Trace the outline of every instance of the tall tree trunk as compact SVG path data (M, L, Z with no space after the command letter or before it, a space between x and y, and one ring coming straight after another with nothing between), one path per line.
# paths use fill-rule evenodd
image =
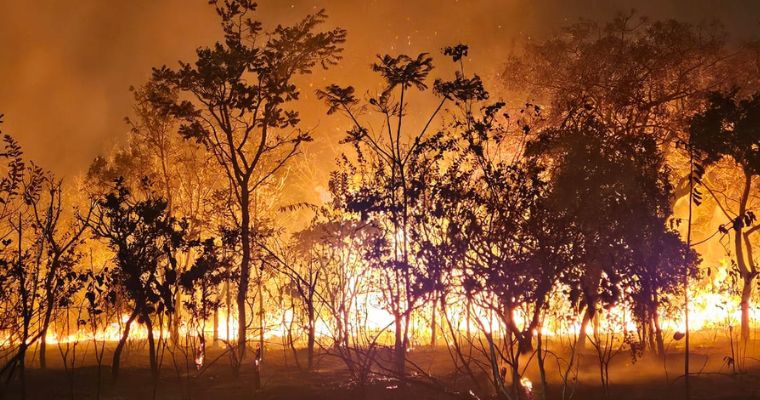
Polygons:
M658 354L662 357L665 357L665 349L663 336L659 318L659 313L656 311L653 319L655 331L654 331Z
M258 301L259 307L258 313L259 315L259 323L260 327L259 334L259 342L260 354L263 361L263 357L265 348L265 337L266 323L265 318L266 318L264 302L264 291L263 282L264 264L262 259L257 281L258 294L259 302Z
M249 286L250 266L251 253L250 242L250 201L247 185L241 185L241 240L242 252L239 282L237 297L238 325L238 355L234 373L237 376L244 359L246 347L246 329L247 325L246 316L246 300Z
M142 315L146 327L147 333L147 339L149 350L149 358L152 376L155 384L158 377L158 365L155 342L153 331L153 326L151 318L149 314L144 311Z
M315 326L316 322L314 302L313 298L310 298L307 305L308 321L307 353L307 369L312 371L313 365L315 342L316 331Z
M740 199L737 219L734 223L736 261L741 276L743 280L743 284L741 300L741 340L745 343L749 340L750 334L750 303L752 292L752 283L756 273L750 266L754 266L753 260L745 260L745 250L743 232L744 225L743 220L747 211L747 206L750 195L752 179L751 173L745 167L744 174L745 180L742 194ZM751 257L751 243L747 240L747 252Z
M579 331L577 345L579 349L585 349L586 347L587 335L586 331L589 323L593 318L594 310L594 306L590 305L587 305L584 312Z
M750 274L742 275L743 279L743 284L741 296L741 340L746 343L750 337L750 307L752 292L752 288L754 280L754 274Z
M253 375L252 384L254 390L257 391L261 388L261 380L260 365L257 363L254 367Z
M431 307L431 323L430 327L431 333L430 344L431 348L436 346L436 338L437 334L436 327L436 320L437 314L436 316L437 308L437 293L434 292Z
M125 345L130 333L131 325L134 321L138 315L138 310L134 310L125 324L123 333L114 351L113 357L112 368L112 377L114 381L118 378L120 367L120 359Z
M226 310L225 317L225 341L232 343L232 325L231 327L232 308L231 283L229 278L225 280L225 306ZM228 266L228 278L230 272Z
M684 396L685 400L691 400L690 370L690 342L689 297L689 269L685 268L683 276L684 308ZM690 132L688 145L689 157L689 169L688 184L689 194L687 232L686 244L689 248L693 247L691 238L692 234L693 213L694 199L694 185L695 181L694 170L694 150L691 143L691 134Z
M175 306L173 312L170 317L170 325L171 323L170 334L171 340L174 345L178 346L180 342L180 329L182 317L182 291L178 289L175 293L174 300L174 304ZM181 274L183 270L187 269L190 264L190 259L191 253L188 251L185 256L184 263L180 267L178 274Z
M546 400L548 396L548 387L546 369L545 364L546 356L548 355L548 351L544 351L543 346L543 342L542 327L539 327L537 331L536 338L537 360L538 367L539 371L539 375L541 380L541 399Z
M471 312L471 300L469 296L467 296L466 303L466 338L468 342L472 346L471 321L472 317Z
M47 307L43 319L40 333L39 356L40 369L46 369L46 339L47 333L51 319L52 313L52 309L54 301L50 299L52 296L52 292L48 296ZM48 290L52 290L50 287Z
M639 331L641 335L641 343L647 345L641 347L647 348L653 352L657 354L657 346L655 342L655 331L653 317L647 317L641 324Z
M45 302L46 309L42 323L39 350L39 360L41 369L46 369L46 338L55 304L55 296L56 286L54 281L59 264L58 252L56 251L51 263L51 269L47 274L45 282L46 297Z
M19 348L19 361L18 361L21 386L20 395L21 393L21 399L24 400L27 398L26 393L27 386L26 377L26 372L25 363L27 347L28 347L26 343L22 343Z
M405 374L405 365L406 349L403 331L403 315L397 313L394 317L395 338L394 351L394 362L395 366L394 371L398 374L399 378Z
M219 338L219 307L214 308L213 323L213 343L215 346L218 342Z
M29 294L26 285L26 272L22 263L22 221L21 214L19 211L18 222L18 257L17 264L19 280L19 291L22 303L22 313L23 321L21 342L19 348L19 356L18 361L21 384L21 396L22 400L26 400L26 371L25 367L26 353L29 345L28 341L29 335L29 329L32 317L31 306L28 298Z

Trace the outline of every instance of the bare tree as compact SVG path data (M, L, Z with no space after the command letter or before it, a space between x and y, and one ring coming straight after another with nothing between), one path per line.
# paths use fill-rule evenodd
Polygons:
M49 174L42 180L41 197L38 201L32 202L31 209L34 222L33 227L36 235L46 242L47 248L45 260L47 264L42 282L43 298L42 304L43 314L40 328L41 332L39 348L39 356L40 368L44 369L46 365L46 336L57 305L71 297L79 288L68 285L72 280L64 279L74 272L74 268L81 258L79 252L82 242L82 236L86 229L92 208L86 211L78 218L74 215L64 216L62 181ZM68 217L68 221L63 219Z

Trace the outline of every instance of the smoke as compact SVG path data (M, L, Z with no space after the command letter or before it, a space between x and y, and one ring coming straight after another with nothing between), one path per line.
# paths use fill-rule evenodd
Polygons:
M5 114L4 132L11 133L20 140L30 158L62 175L71 175L83 171L95 155L106 152L128 132L122 119L130 113L131 96L127 87L140 84L148 79L151 67L191 59L195 47L211 43L220 36L213 9L201 0L140 0L125 2L43 0L35 2L6 2L0 10L0 112ZM471 46L472 65L484 76L495 73L517 41L537 39L580 17L607 20L617 12L636 8L641 14L656 18L672 17L693 22L715 17L720 19L736 37L754 37L759 31L758 19L760 3L750 0L717 1L711 0L445 0L369 0L365 1L327 0L296 0L292 1L260 1L260 17L268 25L292 22L310 12L325 8L331 17L329 23L349 29L344 62L329 73L318 73L306 79L302 109L305 128L314 128L316 140L311 151L322 152L334 146L337 121L324 117L324 108L315 102L311 90L332 81L364 84L369 76L369 65L378 53L413 53L424 51L435 53L445 45L464 41Z

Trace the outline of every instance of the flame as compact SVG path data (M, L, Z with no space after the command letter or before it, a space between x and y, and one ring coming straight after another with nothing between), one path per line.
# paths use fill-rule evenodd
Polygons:
M228 314L226 309L220 309L218 317L218 339L225 341L229 341L237 339L238 335L238 327L239 329L238 319L236 316ZM212 334L213 332L213 326L212 328Z
M46 343L50 344L71 343L75 343L96 340L96 341L115 342L120 340L123 334L123 327L129 319L128 313L121 316L121 323L115 322L110 323L106 327L95 332L81 328L71 334L61 336L53 330L49 329L45 337ZM129 339L138 340L142 340L148 338L148 331L145 325L133 322L130 330ZM161 335L168 336L168 330L164 329L154 329L153 332L154 337L158 337Z
M194 359L195 365L197 370L200 370L203 366L205 358L205 338L203 337L202 336Z
M740 300L736 290L727 290L737 283L731 273L732 266L729 259L724 259L710 274L701 279L695 279L690 288L690 332L712 329L723 329L737 326L741 320ZM506 328L500 318L481 304L487 304L487 298L477 298L469 302L462 296L449 294L450 303L447 307L446 316L455 328L463 332L469 329L476 333L480 328L487 332L503 332ZM359 325L351 329L361 328L370 331L392 328L394 317L382 304L383 296L381 292L371 292L363 294L356 299L350 320ZM74 332L65 334L51 326L46 336L46 343L51 344L84 342L93 340L111 342L120 340L129 315L122 314L119 321L111 323L93 333L86 325L78 326ZM569 306L561 294L561 289L549 303L561 311L547 314L539 329L543 336L577 335L581 328L581 316L569 311ZM291 329L294 339L301 340L305 335L305 324L300 314L295 315L291 308L267 310L264 322L264 337L268 340L286 337ZM638 329L629 304L620 304L599 314L596 324L598 332L618 334L629 332L634 332ZM223 341L234 341L238 336L238 321L234 306L218 309L216 336ZM669 299L674 306L672 310L661 310L661 328L667 332L685 332L685 326L680 305L684 301L680 298ZM416 341L431 334L430 323L430 307L421 307L414 312L410 331ZM315 324L315 332L318 338L328 340L336 335L330 316L318 315ZM214 325L211 321L204 321L193 326L184 321L180 328L181 336L199 336L198 329L202 329L206 337L213 335ZM526 307L519 307L511 317L518 327L525 328L531 316ZM133 341L147 338L147 329L144 324L133 322L129 337ZM0 333L0 348L6 348L18 343L18 334L6 331ZM755 302L750 309L750 318L754 321L760 320L760 308ZM160 327L153 330L154 337L168 337L168 327ZM594 332L593 324L587 324L586 333L590 335ZM202 365L204 356L200 353L196 362ZM382 340L393 341L393 335L385 335Z
M524 376L520 378L520 384L529 395L532 392L533 388L533 383L526 377Z

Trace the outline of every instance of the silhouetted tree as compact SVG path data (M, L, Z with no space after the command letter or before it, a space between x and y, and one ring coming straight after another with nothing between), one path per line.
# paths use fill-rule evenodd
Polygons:
M31 203L31 211L34 222L32 226L34 233L46 244L45 259L46 265L42 285L42 291L41 295L44 299L40 307L44 310L40 325L41 333L39 348L40 368L44 369L46 365L46 335L58 305L67 304L79 288L77 280L70 279L72 275L76 276L75 266L81 258L80 249L83 241L82 236L86 229L91 209L85 211L78 219L76 215L63 216L65 205L63 201L62 180L57 179L48 173L41 182L40 197L35 201Z
M508 89L528 90L528 96L538 96L535 100L548 104L548 119L551 124L557 125L579 113L591 114L609 129L619 134L652 134L663 140L672 139L688 125L686 116L703 101L702 93L723 84L717 70L728 57L724 50L725 32L718 23L694 25L674 20L648 20L631 12L618 15L606 23L582 21L566 26L555 36L526 46L525 52L511 58L505 68L505 83Z
M246 301L249 284L252 239L251 196L257 189L279 171L299 150L301 144L312 139L309 134L298 129L299 114L288 105L299 98L299 90L292 81L296 76L310 73L316 65L326 68L337 63L346 32L340 28L322 32L315 31L327 18L323 10L309 16L293 26L279 26L270 32L264 32L261 22L250 19L257 5L250 0L212 1L220 18L225 40L197 50L197 60L191 63L182 62L176 71L166 67L153 70L153 82L166 88L166 93L178 93L179 99L158 96L155 100L167 108L181 121L180 132L183 136L200 141L225 171L235 207L235 221L240 232L241 257L237 299L239 332L237 371L245 353L246 343Z
M624 282L632 276L632 245L652 246L666 228L671 209L671 188L663 158L654 137L646 135L622 135L610 130L592 115L579 115L576 119L566 121L565 125L543 131L530 145L530 151L548 157L551 176L551 189L547 205L569 227L576 231L581 241L575 245L575 273L568 276L571 302L580 302L585 308L578 342L583 345L585 338L585 327L594 319L599 308L613 305L622 299ZM641 237L654 234L649 243L641 243Z
M494 390L502 397L520 396L523 389L520 380L523 370L520 366L520 355L531 350L534 333L540 327L550 292L554 289L565 264L557 261L565 252L558 243L563 235L552 230L553 222L542 209L541 199L546 196L546 185L540 177L542 169L535 161L522 157L519 148L509 148L511 142L502 122L495 121L503 104L497 103L484 107L482 115L470 114L461 122L466 151L465 157L458 165L466 170L471 168L461 200L464 211L451 218L457 225L462 241L468 245L462 265L462 285L465 296L494 318L495 326L476 316L475 320L487 343L481 350L489 362L489 373ZM508 369L510 386L506 384Z
M198 341L194 359L197 368L200 369L204 364L206 352L206 324L213 316L221 305L220 291L222 282L226 280L229 269L227 265L228 261L221 256L219 248L215 243L214 239L207 239L200 243L202 251L200 255L190 267L180 275L179 281L181 288L187 295L184 305L189 312L191 317L188 326L193 328Z
M0 212L3 219L3 230L1 234L2 258L0 258L0 283L3 288L2 300L4 304L0 329L10 334L7 358L0 372L0 376L7 374L7 380L12 379L17 371L21 382L21 397L26 399L26 360L27 350L39 341L43 334L40 324L32 324L43 317L47 303L39 298L44 291L46 274L50 272L43 260L46 250L46 239L40 235L35 235L31 228L34 223L32 208L38 204L46 175L39 166L24 161L20 145L10 135L4 135L4 150L0 155L4 162L0 184ZM60 278L63 286L76 290L78 280L64 274L55 277ZM50 308L59 306L53 303Z
M323 300L319 284L322 275L334 259L332 252L336 250L325 239L320 225L306 227L307 228L294 234L293 243L288 251L293 254L289 257L278 257L278 268L289 280L294 299L304 307L307 342L306 346L307 354L307 369L312 370L314 363L314 356L316 341L316 326L318 319L318 306Z
M3 242L5 246L12 245L11 250L2 261L7 272L7 280L5 287L9 288L10 311L11 347L15 353L7 362L0 374L8 372L9 381L18 370L21 383L21 398L26 399L26 351L40 339L41 331L32 322L40 317L43 311L36 300L40 290L43 269L42 256L45 248L43 240L28 233L29 221L29 206L38 199L44 172L34 164L26 165L22 161L18 185L20 205L16 209L17 214L9 216L8 224L15 232L15 238ZM19 149L18 157L22 156Z
M683 292L682 282L684 274L695 275L699 260L695 251L691 249L682 241L678 232L667 228L667 223L655 215L642 215L630 240L632 255L629 276L626 282L632 301L632 311L640 327L642 342L662 357L666 356L662 325L662 312L674 299L673 295Z
M757 188L755 179L760 175L760 100L760 93L745 99L736 99L736 91L727 93L711 93L706 110L694 116L691 122L689 141L695 152L703 173L705 169L721 162L733 162L739 171L738 182L731 182L727 190L736 195L736 202L725 200L711 188L707 181L700 181L708 190L727 220L719 229L724 235L733 232L734 257L735 265L743 284L741 295L741 340L748 341L750 333L750 303L754 279L760 272L753 257L754 242L752 234L760 230L760 225L755 224L756 216L753 211L752 194Z
M413 233L414 221L426 212L425 192L428 188L427 179L437 170L437 164L453 146L453 140L431 126L446 103L484 96L479 76L468 78L458 71L452 81L435 80L435 92L438 104L432 113L423 115L424 126L417 130L408 127L410 109L405 101L413 89L426 91L429 72L433 69L432 58L423 52L414 58L406 55L392 56L379 56L372 69L382 77L385 86L379 94L370 98L366 106L360 106L353 87L333 85L317 92L317 96L328 104L328 115L337 112L345 114L353 125L342 142L353 145L356 161L343 157L341 166L358 178L358 184L348 184L344 202L347 211L359 214L361 218L380 230L381 234L365 253L367 261L384 273L381 286L388 309L395 318L395 371L400 375L405 374L405 360L409 339L409 331L412 312L422 304L430 292L429 275L424 266L415 256L420 249L420 242ZM372 110L375 118L362 123L360 112L366 108ZM463 45L459 51L458 62L467 50ZM372 123L382 124L376 130ZM398 102L394 97L398 93Z
M134 96L133 112L135 117L127 118L127 122L131 128L127 149L132 149L134 154L141 156L139 161L148 162L137 168L119 171L117 176L126 176L140 178L148 175L160 185L155 185L156 190L167 201L167 212L174 217L185 217L188 224L188 235L197 237L204 224L204 208L210 203L209 198L215 187L207 178L214 176L215 168L203 168L209 160L199 144L184 141L175 134L178 122L165 108L155 104L155 99L161 97L176 101L177 97L176 89L172 91L165 91L165 87L150 81L141 87L131 89ZM175 307L175 312L171 317L171 335L176 346L179 339L179 330L182 307ZM191 252L186 252L184 259L179 260L178 269L179 273L189 267ZM180 304L181 290L175 292L175 303Z
M84 288L86 301L87 318L84 322L88 325L92 338L94 352L94 356L97 366L96 399L100 400L102 384L102 368L105 355L106 338L99 337L99 333L112 322L113 318L118 316L116 312L117 292L118 288L114 281L115 276L111 274L111 272L108 267L104 267L96 272L92 265L84 274L87 278Z
M121 352L129 336L131 324L136 320L146 325L151 369L154 380L158 378L158 355L153 330L153 317L164 313L171 314L175 306L172 286L177 284L176 255L184 241L184 226L166 213L166 200L158 198L137 199L124 185L123 181L118 178L112 191L98 198L91 219L88 224L96 238L104 239L114 254L114 269L111 271L115 284L121 286L131 306L131 313L125 325L122 336L114 352L112 371L114 378L118 377Z

